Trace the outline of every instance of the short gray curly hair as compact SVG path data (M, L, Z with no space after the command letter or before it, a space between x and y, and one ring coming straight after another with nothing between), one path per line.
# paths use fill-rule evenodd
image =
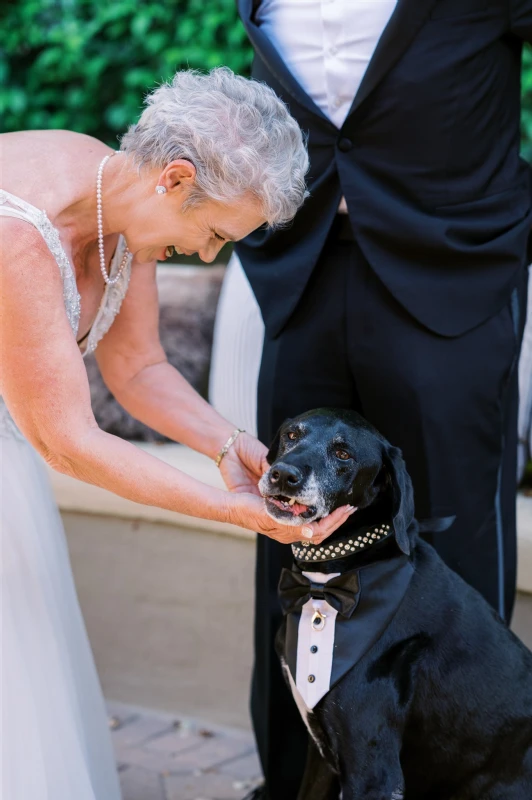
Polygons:
M256 81L237 76L229 68L219 67L204 75L194 70L177 72L171 83L165 83L147 96L145 108L137 124L132 126L121 139L121 150L130 155L138 166L162 167L176 159L187 159L193 163L197 171L195 183L185 204L190 207L207 198L222 202L230 202L250 192L257 198L267 223L272 227L286 223L293 218L306 197L305 178L309 162L302 132L285 105L269 87Z

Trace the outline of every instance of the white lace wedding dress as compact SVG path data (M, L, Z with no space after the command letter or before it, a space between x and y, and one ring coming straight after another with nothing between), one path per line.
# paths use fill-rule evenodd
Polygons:
M119 800L120 792L102 695L74 585L62 522L52 496L43 462L17 428L0 396L0 593L0 680L1 730L0 760L1 780L0 797L4 800ZM64 251L58 234L44 212L0 189L0 216L17 217L33 225L41 234L56 261L63 280L65 309L75 336L78 328L80 305L73 269ZM85 345L85 353L92 352L118 312L128 284L130 269L129 263L117 285L108 286ZM111 275L116 275L126 245L120 241L111 266Z

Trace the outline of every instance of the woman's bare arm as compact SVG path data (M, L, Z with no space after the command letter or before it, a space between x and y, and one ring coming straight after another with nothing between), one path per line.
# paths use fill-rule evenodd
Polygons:
M169 438L187 445L213 459L236 427L219 415L191 386L175 368L169 364L159 339L159 307L154 263L134 265L129 288L120 311L111 328L99 344L96 355L102 375L109 389L124 408L136 418Z

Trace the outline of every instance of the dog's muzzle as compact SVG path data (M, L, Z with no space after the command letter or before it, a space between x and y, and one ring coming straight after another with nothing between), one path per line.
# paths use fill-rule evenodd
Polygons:
M275 465L260 479L259 489L265 501L267 513L274 519L288 525L300 525L314 521L325 516L329 513L315 480L311 478L306 480L294 480L291 485L290 479L276 480L271 476L275 474Z

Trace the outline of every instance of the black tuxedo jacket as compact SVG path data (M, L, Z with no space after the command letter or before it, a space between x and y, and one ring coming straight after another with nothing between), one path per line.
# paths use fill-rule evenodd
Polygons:
M255 51L253 77L270 85L284 101L309 138L310 169L308 182L311 195L288 228L275 231L257 230L236 248L258 300L269 337L278 335L298 302L323 247L342 195L346 198L355 239L368 262L397 300L421 323L442 336L457 336L481 323L504 306L525 264L532 216L532 184L529 166L519 157L521 41L532 39L532 0L399 0L364 76L344 125L339 131L304 92L253 18L257 0L237 0L239 11Z

